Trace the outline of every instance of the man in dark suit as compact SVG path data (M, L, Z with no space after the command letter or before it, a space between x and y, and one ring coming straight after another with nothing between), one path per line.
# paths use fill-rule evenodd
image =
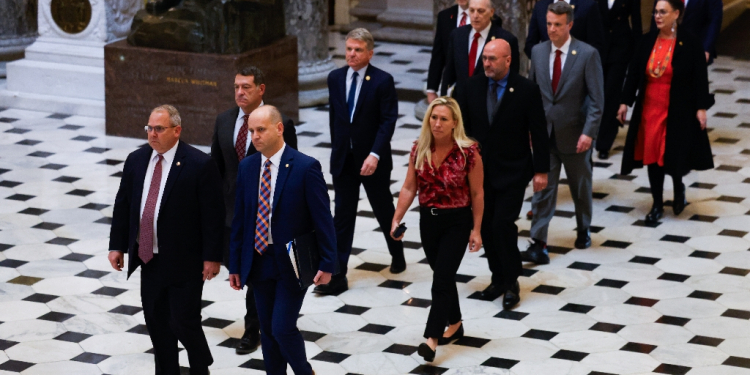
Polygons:
M488 42L498 38L506 40L511 47L512 60L510 70L516 74L520 71L518 39L511 33L503 29L501 21L492 22L495 10L489 0L469 0L469 12L471 19L471 25L458 28L451 34L449 46L447 51L446 64L441 87L441 95L446 95L449 87L476 74L483 74L481 56L484 45Z
M236 107L228 110L217 116L213 136L211 148L211 156L216 163L223 181L223 191L226 214L224 237L224 265L228 267L230 236L235 204L237 170L239 163L243 158L255 154L256 150L248 136L247 118L251 112L263 104L263 97L265 90L265 81L263 72L255 66L248 66L239 70L235 77L234 90ZM247 354L255 351L260 344L259 324L252 284L248 284L246 300L245 331L240 341L236 347L236 354ZM297 139L293 121L282 115L282 120L284 124L284 140L288 146L297 149Z
M596 147L600 159L605 160L609 158L609 153L618 132L620 124L616 117L621 97L622 89L628 65L632 58L634 50L642 34L642 27L640 9L640 0L598 0L599 8L605 31L605 43L603 48L600 52L603 66L605 101L601 124L597 138Z
M296 375L309 375L314 373L306 357L304 340L296 325L307 288L301 289L286 246L294 239L314 231L320 256L319 270L313 281L317 285L328 283L335 266L335 236L326 184L318 161L287 146L283 139L284 127L280 113L274 106L266 105L255 110L250 114L248 122L253 144L259 152L244 159L239 166L237 180L237 197L229 258L230 286L239 291L248 281L252 281L261 325L262 348L266 373L272 375L286 374L288 363Z
M590 45L596 48L601 54L605 43L604 31L600 12L597 3L592 0L541 0L536 3L529 23L529 27L524 49L525 54L530 58L532 57L532 48L539 43L549 40L547 29L547 9L549 5L556 1L564 1L573 7L574 11L575 22L570 33L573 37Z
M518 244L518 229L515 222L520 213L527 184L533 178L533 191L539 191L546 186L549 163L549 151L546 123L540 90L537 84L511 71L511 47L505 40L497 39L486 44L482 55L484 74L475 76L457 84L455 95L461 108L467 134L477 140L481 145L485 174L484 190L485 204L482 233L485 250L492 276L492 283L481 293L484 299L492 301L503 294L503 309L510 309L520 301L519 286L517 280L521 274L522 266ZM531 134L531 146L529 140Z
M316 287L314 291L321 294L338 294L348 289L347 266L352 247L360 188L363 185L392 257L391 273L400 273L406 269L402 241L395 241L389 234L390 225L395 211L390 185L390 176L392 168L391 141L398 115L398 101L393 76L369 64L373 55L374 41L368 30L360 28L350 31L346 38L346 60L348 66L332 71L328 77L329 99L330 103L329 121L332 149L330 161L330 171L332 175L335 194L335 209L334 222L336 229L340 273L334 276L330 284Z
M684 0L685 7L685 11L679 26L680 30L687 30L698 38L702 42L707 62L710 65L716 57L715 43L720 33L723 20L723 2L720 0ZM654 18L652 16L651 21L650 33L657 34L658 30L656 26ZM657 0L654 0L654 10L656 5Z
M469 0L457 0L455 5L441 11L437 14L436 30L428 73L427 84L427 104L431 103L437 96L446 63L446 56L450 41L450 36L453 31L460 27L470 24L470 19L468 5Z
M169 104L153 109L146 127L149 145L130 153L126 160L114 206L109 245L109 260L113 268L120 271L124 265L124 252L129 254L128 277L141 266L141 296L146 325L153 344L157 375L179 375L178 339L187 351L190 364L190 374L205 375L213 361L201 324L201 301L203 282L218 275L221 259L221 234L224 209L222 204L220 178L215 164L208 155L179 140L182 127L178 111Z
M574 38L570 34L574 19L574 9L563 0L549 5L547 16L547 27L550 40L533 47L529 79L537 83L541 90L550 141L550 169L547 188L535 193L532 199L533 218L530 233L533 242L521 256L523 260L541 264L550 263L546 246L549 224L555 212L558 192L558 182L562 166L564 165L576 214L577 236L574 245L581 250L591 246L590 227L592 215L592 175L593 171L591 148L599 128L604 102L604 89L602 67L598 52L591 46Z

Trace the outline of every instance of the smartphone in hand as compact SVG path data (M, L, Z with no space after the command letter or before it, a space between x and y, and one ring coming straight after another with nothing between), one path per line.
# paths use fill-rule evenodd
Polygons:
M396 229L393 233L393 237L396 238L398 238L402 236L405 232L407 228L404 223L401 223Z

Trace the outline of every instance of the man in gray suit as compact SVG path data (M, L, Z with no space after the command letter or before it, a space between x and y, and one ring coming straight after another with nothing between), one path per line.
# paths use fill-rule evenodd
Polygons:
M248 66L239 69L235 77L234 88L234 94L237 107L232 108L218 115L215 124L211 148L211 156L218 166L223 183L223 192L226 215L223 247L224 253L223 257L225 266L228 267L229 251L229 242L231 231L231 226L234 215L237 174L239 163L244 157L249 156L257 152L251 141L247 121L250 113L263 104L263 97L266 86L263 72L255 66ZM252 286L248 282L246 300L245 331L242 338L235 348L237 354L247 354L255 351L260 344L259 323ZM297 150L297 139L293 120L281 116L284 127L283 137L287 145Z
M532 61L529 78L537 83L541 89L550 140L550 169L547 187L534 194L532 201L533 218L530 232L533 242L522 255L522 260L542 264L550 263L546 247L548 227L555 211L560 171L564 165L576 213L577 229L576 248L583 249L590 247L591 241L589 230L592 214L592 171L591 148L600 124L603 107L603 73L599 55L595 48L570 36L574 14L573 7L563 0L549 5L547 15L547 29L550 40L532 47Z

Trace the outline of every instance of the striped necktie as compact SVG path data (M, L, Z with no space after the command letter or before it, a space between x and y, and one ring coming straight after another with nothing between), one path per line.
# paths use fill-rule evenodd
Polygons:
M268 236L270 223L269 221L271 210L270 200L271 196L271 169L270 171L271 162L269 158L264 164L264 168L259 191L258 210L256 221L255 238L255 250L261 255L268 249Z

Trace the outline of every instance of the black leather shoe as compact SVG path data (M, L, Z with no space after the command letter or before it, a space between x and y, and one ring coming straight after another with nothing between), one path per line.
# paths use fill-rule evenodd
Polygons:
M600 151L598 155L598 158L601 160L607 160L609 157L609 151Z
M438 345L445 345L449 344L454 341L464 337L464 331L463 324L461 324L455 333L449 337L442 337L438 338Z
M531 262L540 265L548 264L550 260L546 246L545 242L538 240L533 240L527 250L520 253L522 261Z
M577 238L575 242L575 248L580 249L585 249L590 247L592 243L591 244L591 240L590 235L588 230L584 230L582 231L578 231L577 236Z
M240 355L249 354L257 350L260 345L260 334L258 328L247 330L236 347L236 354Z
M648 224L654 224L658 222L658 220L662 218L663 216L664 211L663 206L658 206L654 205L647 215L645 217L645 222Z
M348 281L346 277L344 277L337 280L333 279L327 284L319 285L314 288L313 292L318 294L325 295L337 295L344 292L344 291L348 290Z
M431 362L435 359L436 351L431 349L426 343L421 343L423 344L420 344L417 351L419 355L423 357L423 359L427 362Z
M393 258L389 271L393 274L398 274L404 272L406 269L406 263L403 257L400 259Z
M517 281L514 286L506 291L503 297L503 310L509 310L516 306L520 301L520 287Z
M682 186L675 190L673 202L673 211L676 216L682 213L687 203L685 195L685 187L683 183Z
M504 290L500 288L494 284L490 284L489 286L482 291L481 296L482 300L489 301L493 301L499 297L503 294Z
M527 220L532 220L533 218L533 211L531 210L529 210L526 215Z

